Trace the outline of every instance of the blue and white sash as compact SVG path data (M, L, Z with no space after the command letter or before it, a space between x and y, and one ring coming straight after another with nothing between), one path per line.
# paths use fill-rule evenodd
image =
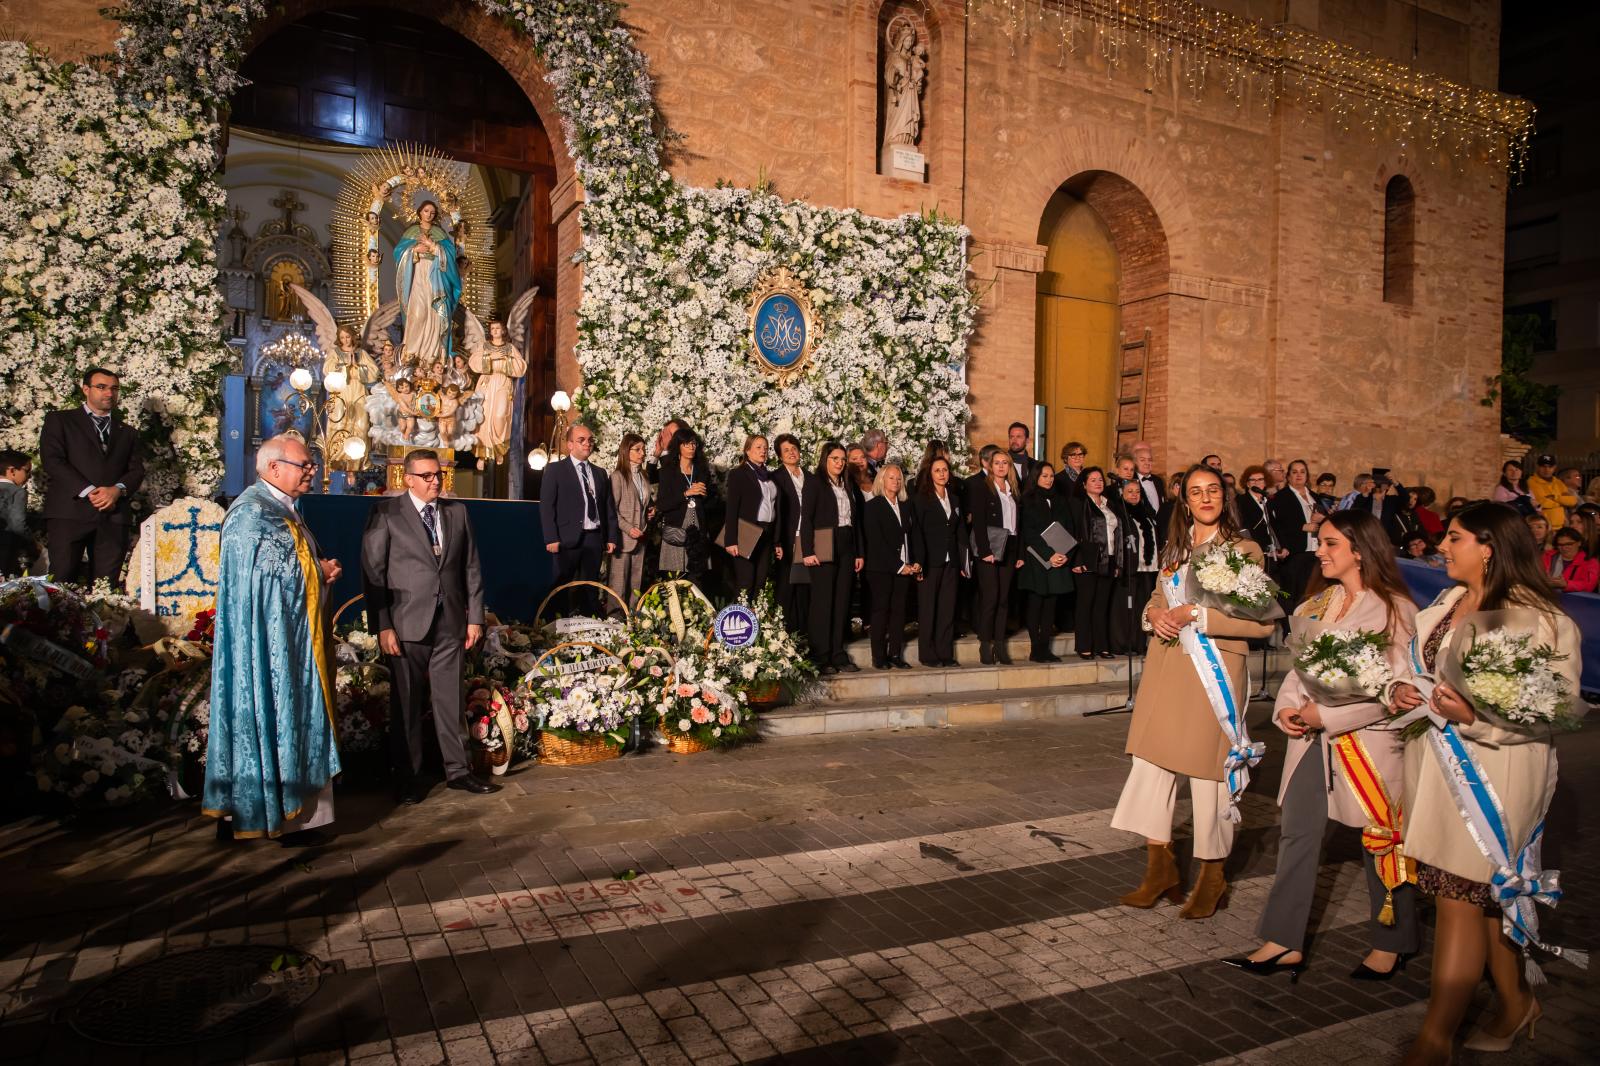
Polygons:
M1549 773L1540 808L1541 815L1525 843L1513 853L1509 822L1493 785L1451 722L1427 711L1434 727L1425 734L1463 824L1483 856L1496 868L1489 887L1502 910L1502 932L1524 952L1526 976L1530 984L1543 984L1546 978L1528 952L1535 947L1587 969L1588 952L1549 944L1540 940L1536 902L1554 906L1562 899L1558 871L1543 869L1541 857L1545 815L1548 811L1558 781L1555 771ZM1417 674L1426 677L1419 652L1419 636L1414 636L1410 644L1411 661Z
M1224 778L1230 793L1229 805L1219 813L1222 820L1237 823L1241 820L1237 802L1249 783L1249 768L1258 764L1265 752L1264 743L1251 743L1244 718L1232 692L1229 677L1218 650L1211 638L1192 625L1185 625L1180 632L1180 644L1192 662L1219 725L1228 740L1229 749L1223 765ZM1171 607L1186 602L1183 594L1189 566L1185 565L1163 579L1163 594Z

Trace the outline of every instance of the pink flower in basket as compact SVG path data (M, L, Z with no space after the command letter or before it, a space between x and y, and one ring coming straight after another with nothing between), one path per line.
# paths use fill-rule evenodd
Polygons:
M733 716L730 710L723 708L718 715L718 721L721 726L728 726L732 724Z
M649 672L652 677L659 678L663 676L663 669L658 665L654 665L650 667Z
M703 690L703 699L707 705L714 706L718 705L718 698L715 692L708 688Z
M679 683L677 687L677 695L681 698L688 698L695 695L695 688L691 685L687 683Z
M524 733L528 731L529 727L529 720L526 715L518 714L513 718L514 726L519 733Z
M696 707L691 711L691 716L696 724L705 724L711 720L712 716L711 712L704 707Z
M473 735L475 739L483 740L488 737L490 725L490 721L487 717L476 719L473 728Z
M489 689L485 687L480 687L472 690L469 694L469 701L488 702L491 697L491 693Z

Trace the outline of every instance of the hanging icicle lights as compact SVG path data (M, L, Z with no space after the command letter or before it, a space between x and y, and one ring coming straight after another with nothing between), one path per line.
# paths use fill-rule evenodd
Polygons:
M1535 107L1528 100L1466 86L1293 27L1267 24L1183 0L966 0L967 17L999 25L1013 56L1029 46L1054 47L1060 66L1072 59L1103 63L1108 77L1143 69L1148 89L1182 85L1197 100L1210 88L1220 88L1239 108L1258 107L1270 114L1281 98L1293 94L1311 111L1322 108L1341 131L1364 129L1372 139L1387 138L1433 162L1446 156L1458 165L1472 157L1517 175L1526 163L1534 126Z

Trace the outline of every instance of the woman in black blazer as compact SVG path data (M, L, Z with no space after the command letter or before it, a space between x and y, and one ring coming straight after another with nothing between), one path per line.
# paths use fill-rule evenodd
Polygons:
M657 511L663 537L658 564L663 577L688 578L704 589L709 565L711 492L712 480L696 433L681 426L674 434L659 469L658 480Z
M1270 520L1280 548L1288 552L1279 567L1279 580L1288 597L1284 605L1286 611L1292 612L1301 600L1311 575L1318 567L1316 533L1326 515L1325 509L1310 488L1309 468L1305 460L1296 459L1289 464L1286 483L1269 501Z
M977 577L977 598L974 626L979 640L980 660L986 665L1012 663L1007 645L1006 630L1010 588L1018 561L1019 503L1009 454L997 449L990 460L985 476L969 484L970 545L972 565Z
M919 660L924 667L959 667L954 655L954 629L958 592L958 577L966 574L965 514L951 483L951 469L947 457L936 457L920 472L912 505L911 558L921 571L917 574Z
M861 521L845 472L845 448L838 441L827 441L822 447L817 471L806 479L801 510L800 537L803 564L810 569L812 589L809 617L809 635L812 659L823 675L858 671L845 649L853 577L862 568L861 543L857 533ZM819 532L831 536L832 552L825 561L818 553Z
M1107 499L1105 474L1098 466L1085 468L1080 480L1080 492L1072 499L1073 532L1078 542L1073 554L1072 567L1076 596L1075 643L1080 659L1114 658L1110 636L1110 602L1117 571L1120 523L1111 500Z
M1065 532L1072 524L1068 506L1060 502L1054 490L1057 478L1050 463L1036 463L1022 498L1021 519L1022 566L1017 580L1018 588L1029 594L1024 613L1031 640L1030 662L1053 663L1061 661L1052 648L1057 597L1074 589L1069 556L1053 551L1041 534L1053 524L1059 524Z
M870 630L874 669L910 668L904 657L904 633L909 589L921 569L911 556L914 521L912 509L905 499L903 471L896 463L881 466L874 482L874 493L863 510L865 549L863 575L871 589Z
M747 436L743 451L744 461L728 474L726 496L727 506L721 544L732 558L735 596L753 604L766 584L773 554L774 534L778 519L778 487L766 465L769 444L763 435ZM740 528L744 522L760 528L760 533L752 551L746 556L740 549Z
M810 574L800 561L799 542L800 513L807 473L802 467L802 454L799 440L790 434L780 434L775 440L775 449L781 465L772 477L778 488L778 525L774 535L777 566L777 595L786 630L792 635L803 635L807 624L810 596Z
M1119 573L1113 593L1111 636L1114 648L1121 653L1144 654L1148 641L1141 624L1141 614L1154 591L1159 568L1160 542L1155 511L1151 508L1138 482L1134 480L1123 487L1116 511L1120 525L1120 544Z

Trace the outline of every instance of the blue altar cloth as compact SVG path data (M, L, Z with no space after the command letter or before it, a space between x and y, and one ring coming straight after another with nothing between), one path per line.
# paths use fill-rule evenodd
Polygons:
M1565 593L1561 595L1561 606L1574 621L1580 631L1582 655L1581 689L1586 692L1600 691L1600 595L1588 593ZM1434 567L1411 560L1400 560L1400 569L1418 606L1423 607L1432 602L1439 592L1453 584L1443 567Z
M532 501L463 499L474 531L484 583L485 607L503 620L529 622L551 586L553 574L552 559L543 547L538 502ZM383 497L311 494L300 498L300 510L325 556L339 560L344 571L329 597L335 609L362 592L360 569L361 539L372 504ZM339 622L353 621L350 611Z

